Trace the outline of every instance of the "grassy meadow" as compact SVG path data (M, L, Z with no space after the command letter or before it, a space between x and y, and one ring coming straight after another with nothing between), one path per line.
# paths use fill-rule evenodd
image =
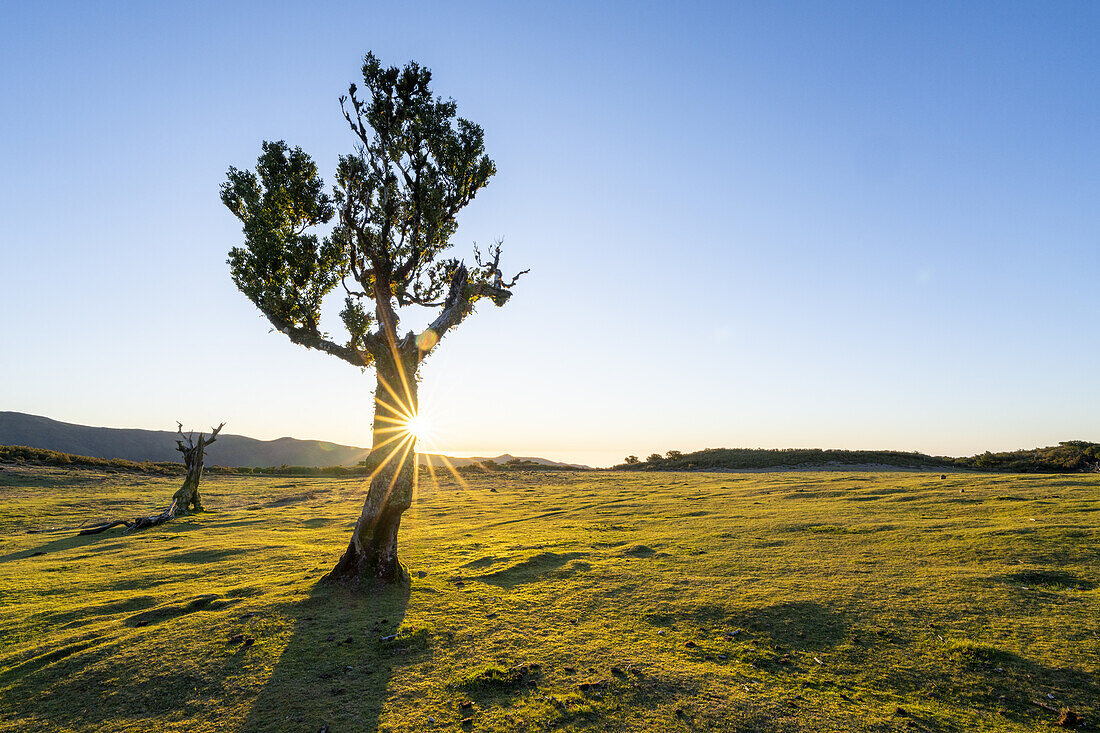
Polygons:
M1046 731L1069 709L1095 731L1100 711L1100 476L841 472L762 473L526 472L421 480L418 499L402 525L402 550L412 584L361 597L316 582L342 552L364 496L364 479L209 476L202 487L207 512L142 532L74 536L82 520L146 513L165 505L181 478L7 464L0 472L0 731L417 731L422 730L587 731Z

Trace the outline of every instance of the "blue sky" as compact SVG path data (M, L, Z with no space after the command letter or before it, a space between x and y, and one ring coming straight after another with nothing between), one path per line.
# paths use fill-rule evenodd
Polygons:
M505 309L485 307L446 340L423 368L423 409L438 423L437 446L459 454L538 454L606 466L625 455L723 446L881 448L960 454L1100 438L1099 312L1100 201L1100 7L1093 3L416 3L41 3L1 7L4 114L0 118L2 249L0 407L94 425L157 428L228 421L227 431L269 439L286 435L368 445L373 378L323 354L303 350L270 329L230 281L225 253L240 241L239 225L217 199L228 166L253 166L262 140L284 139L311 152L326 173L353 144L336 104L369 49L393 65L414 59L434 70L434 88L482 126L499 174L462 215L456 251L504 237L506 268L532 268Z

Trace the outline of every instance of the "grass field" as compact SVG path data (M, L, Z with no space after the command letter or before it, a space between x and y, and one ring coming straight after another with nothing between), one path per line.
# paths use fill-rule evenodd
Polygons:
M424 482L402 528L403 558L412 573L412 584L364 598L316 584L342 551L363 498L363 479L209 477L202 488L208 512L136 534L77 537L72 527L84 519L141 513L163 507L181 479L6 465L0 476L0 731L274 731L473 730L1046 731L1068 707L1095 731L1100 713L1100 477L892 473L521 473Z

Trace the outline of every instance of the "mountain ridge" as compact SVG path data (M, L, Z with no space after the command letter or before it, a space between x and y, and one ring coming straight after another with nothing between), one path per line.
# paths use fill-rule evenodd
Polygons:
M176 462L180 460L176 445L177 432L130 428L95 427L60 421L47 417L12 411L0 411L0 445L17 445L103 459L121 459L140 462ZM240 435L222 433L211 449L207 460L209 464L230 467L262 467L286 465L315 467L336 466L355 466L370 453L370 449L325 441L283 437L267 441ZM447 458L455 468L489 460L502 463L515 458L506 453L494 458ZM520 458L544 465L570 467L583 467L576 464L557 463L544 458ZM438 454L421 454L420 463L431 461L433 466L444 465Z

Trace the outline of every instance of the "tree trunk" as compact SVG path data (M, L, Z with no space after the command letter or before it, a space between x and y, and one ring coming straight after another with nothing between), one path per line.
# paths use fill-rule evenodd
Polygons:
M204 442L201 435L198 444L181 450L187 471L184 483L173 496L173 503L177 505L177 512L186 513L190 510L197 512L203 511L200 494L198 490L204 467L204 451L209 442Z
M403 512L411 506L417 469L415 439L405 427L418 409L415 364L406 365L402 373L400 366L377 362L377 379L372 451L366 463L372 470L368 494L348 547L333 570L323 580L358 587L402 582L409 577L398 559L397 538Z

